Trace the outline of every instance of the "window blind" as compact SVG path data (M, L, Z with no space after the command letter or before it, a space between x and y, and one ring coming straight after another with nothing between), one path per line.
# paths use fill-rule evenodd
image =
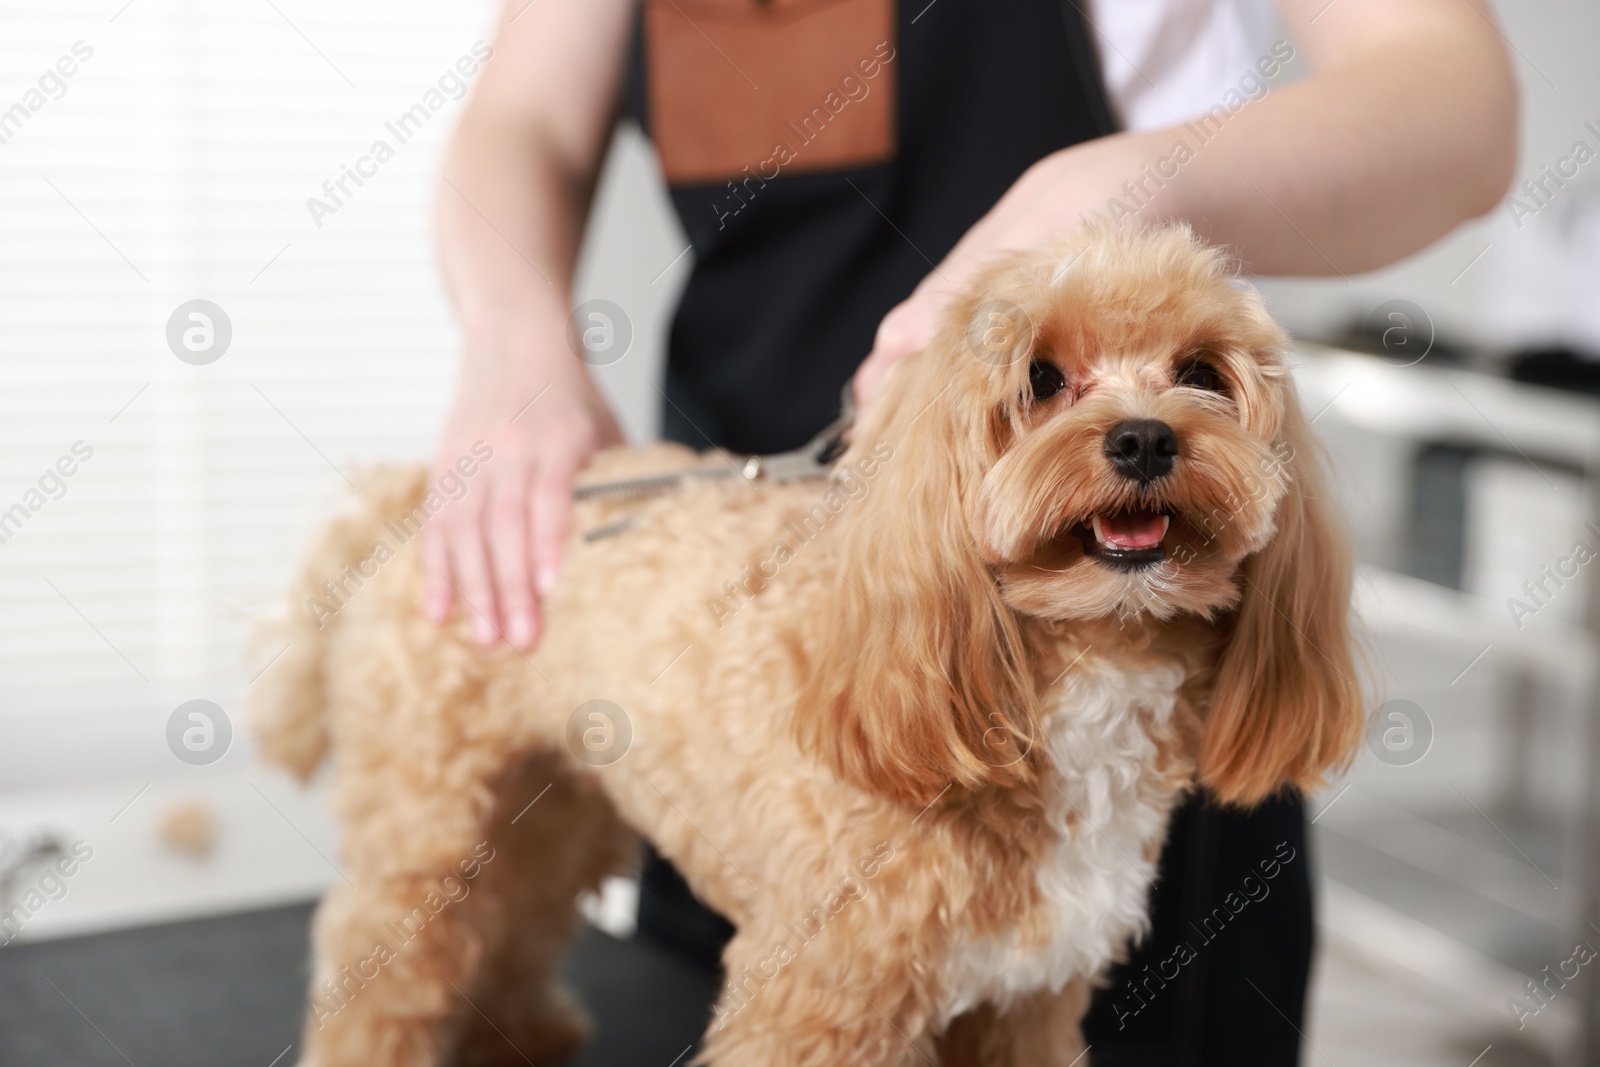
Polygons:
M453 376L456 336L439 291L432 248L432 185L442 147L490 34L493 4L277 0L55 0L0 6L0 420L0 738L38 737L44 719L67 748L92 748L108 733L128 738L127 762L167 760L161 724L179 702L205 697L234 710L249 679L239 654L254 616L275 596L310 530L345 486L341 473L378 458L427 458ZM221 308L232 331L227 350L210 363L180 361L168 344L168 320L179 306L200 299ZM38 774L0 740L0 789ZM362 162L380 140L392 147L381 163ZM73 773L70 757L51 774Z

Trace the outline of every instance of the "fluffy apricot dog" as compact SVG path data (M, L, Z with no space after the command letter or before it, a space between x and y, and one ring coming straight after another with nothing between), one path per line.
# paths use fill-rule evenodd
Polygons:
M321 1067L543 1063L578 1047L584 1019L558 985L557 963L577 921L575 896L634 862L635 833L647 836L739 931L725 953L726 982L698 1061L728 1067L965 1064L1067 1067L1082 1050L1078 1025L1089 987L1138 932L1171 808L1197 781L1226 803L1250 804L1286 786L1311 787L1348 758L1362 727L1347 630L1349 571L1284 360L1288 340L1223 258L1180 227L1148 231L1094 224L1061 243L997 262L955 303L934 343L898 366L828 480L693 479L661 495L580 503L577 529L621 531L572 543L536 653L475 648L463 618L441 632L424 618L419 552L392 547L441 504L418 470L381 475L315 545L296 587L257 723L267 756L307 777L331 750L345 874L319 907L303 1062ZM586 477L599 480L700 467L718 460L657 446L601 454Z

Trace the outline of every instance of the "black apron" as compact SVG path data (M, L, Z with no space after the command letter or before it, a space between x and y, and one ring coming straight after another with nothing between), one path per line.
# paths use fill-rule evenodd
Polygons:
M713 444L738 452L776 451L798 446L836 415L841 388L870 350L876 327L1029 166L1054 151L1112 132L1113 125L1092 49L1073 4L1047 0L907 0L894 19L893 58L871 79L854 75L873 94L892 92L895 104L894 154L883 161L843 169L807 170L812 147L800 140L818 126L793 120L772 130L768 139L789 144L795 158L768 181L770 154L748 160L749 171L671 188L672 201L693 246L694 266L671 330L667 366L667 434L703 448ZM629 110L651 134L649 44L637 34ZM730 109L773 84L750 90L736 74ZM836 131L824 127L813 139L820 146ZM708 46L705 61L721 65L725 60ZM679 0L675 6L698 18L695 7ZM758 87L768 76L750 70ZM838 118L852 119L850 102Z
M639 8L629 63L628 111L656 143L676 211L693 246L694 266L670 332L663 436L696 447L755 453L796 448L836 416L841 389L870 350L876 327L1031 164L1056 151L1115 131L1084 13L1073 0L912 0L899 8L890 0L648 0ZM1096 995L1084 1025L1094 1067L1290 1067L1296 1063L1312 941L1309 870L1301 802L1292 797L1241 815L1192 800L1176 814L1152 894L1152 932ZM697 902L680 876L651 850L642 876L640 935L714 969L733 927ZM762 37L762 25L788 13L793 49ZM806 39L805 19L838 16L826 40ZM744 107L764 109L764 127L753 132L736 126ZM786 69L808 60L832 65L810 79ZM677 80L713 82L684 90Z

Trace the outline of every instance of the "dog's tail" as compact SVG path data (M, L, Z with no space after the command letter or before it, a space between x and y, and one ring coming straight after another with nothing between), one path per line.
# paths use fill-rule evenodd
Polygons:
M362 475L349 505L316 535L292 582L283 609L259 628L256 645L263 660L275 656L253 685L249 717L264 758L306 781L324 760L331 742L327 718L326 661L344 602L338 585L359 561L371 555L387 521L413 513L424 490L426 472L422 468L377 468Z

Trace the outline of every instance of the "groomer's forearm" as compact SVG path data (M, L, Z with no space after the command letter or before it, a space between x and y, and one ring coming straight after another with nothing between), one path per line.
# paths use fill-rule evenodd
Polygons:
M1516 94L1498 48L1447 55L1435 47L1379 50L1361 60L1271 93L1234 116L1149 203L1150 213L1190 221L1205 236L1238 250L1252 272L1263 274L1348 274L1384 266L1423 248L1463 221L1493 209L1511 180L1516 158ZM1153 140L1164 156L1173 143Z
M485 116L466 116L447 150L438 192L440 258L447 288L466 334L468 359L481 352L492 352L512 335L557 328L566 315L573 270L593 182L541 144L539 136L522 125ZM548 351L547 344L529 351Z
M1301 83L1276 89L1238 110L1203 142L1186 126L1119 134L1065 149L1036 164L962 241L929 284L957 283L984 259L1005 248L1026 247L1076 226L1088 212L1133 213L1142 221L1186 220L1204 237L1235 250L1255 274L1344 275L1380 267L1419 250L1460 223L1490 210L1503 194L1515 167L1516 95L1512 75L1491 26L1417 25L1417 37L1402 32L1332 63Z

